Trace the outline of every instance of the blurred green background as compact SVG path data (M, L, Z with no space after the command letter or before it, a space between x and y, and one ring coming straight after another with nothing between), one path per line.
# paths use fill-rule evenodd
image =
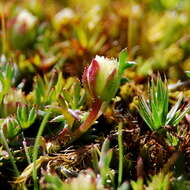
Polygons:
M3 62L4 55L15 60L21 72L26 73L45 72L49 71L54 67L63 69L65 76L81 76L84 66L97 54L104 55L110 57L117 57L118 53L124 48L128 48L130 60L134 60L138 63L135 69L135 73L131 73L131 77L138 76L145 76L158 71L166 73L167 77L173 80L184 79L185 77L184 71L190 69L190 5L189 0L96 0L61 0L57 1L49 0L10 0L10 1L0 1L1 23L1 34L0 50Z

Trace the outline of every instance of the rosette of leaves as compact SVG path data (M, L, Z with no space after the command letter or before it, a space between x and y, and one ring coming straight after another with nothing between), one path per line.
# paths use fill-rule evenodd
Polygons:
M139 99L138 111L145 122L152 131L157 131L167 125L175 126L179 124L179 123L183 118L190 110L190 106L189 105L183 110L179 110L183 97L181 93L178 99L178 100L174 106L169 110L169 94L168 89L167 82L165 79L164 83L159 76L155 83L153 79L151 80L150 85L148 89L149 93L148 100L147 102L144 97L140 96Z
M22 129L26 129L31 126L34 122L37 116L35 108L33 106L31 109L25 105L24 106L20 106L20 104L17 109L16 118L19 124Z
M0 68L0 82L1 86L0 91L0 103L2 103L4 97L8 92L8 91L11 87L13 80L15 71L14 68L14 64L10 63L4 63Z

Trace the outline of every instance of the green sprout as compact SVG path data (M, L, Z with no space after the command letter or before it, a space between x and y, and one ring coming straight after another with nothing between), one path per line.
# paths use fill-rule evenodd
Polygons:
M110 168L111 161L113 158L113 150L114 149L110 148L110 142L111 140L108 136L104 141L100 152L96 146L95 148L92 152L92 162L94 170L98 173L100 173L101 178L99 182L101 187L106 186L111 186L115 187L116 186L115 184L119 185L118 186L118 189L127 189L129 188L129 184L125 182L122 185L124 164L123 149L123 145L122 128L123 126L121 122L120 122L118 126L118 147L119 155L118 162L119 160L118 169L118 179L116 183L115 176L115 171ZM99 161L98 159L99 156Z
M30 110L30 108L26 106L25 105L21 107L20 104L17 109L16 118L19 124L22 129L26 129L31 126L34 122L37 116L35 108L33 106Z
M63 96L66 102L72 110L80 109L84 103L86 96L85 90L81 88L81 85L79 80L75 79L73 82L72 86L68 89L64 88L63 91Z
M19 171L17 167L15 158L13 153L9 146L7 139L8 137L12 137L16 135L17 132L15 127L16 125L16 121L11 119L6 119L1 123L0 132L0 139L1 143L5 148L9 156L11 163L13 167L14 171L16 177L19 176Z
M170 179L172 176L172 174L170 173L165 174L164 172L161 172L156 175L152 176L150 181L148 181L148 186L144 189L148 190L152 190L152 189L156 190L160 190L164 189L165 190L169 190L171 185Z
M12 85L15 70L14 69L14 65L11 63L5 63L7 64L3 64L0 69L0 82L1 86L0 95L0 103L2 103L4 97L8 92L8 91L11 87L11 83Z
M114 183L114 175L115 175L114 171L110 168L110 163L112 159L113 151L110 147L110 139L108 138L106 138L102 146L102 149L101 150L99 164L98 162L101 177L101 181L102 185L113 185Z
M144 179L140 178L136 181L133 181L132 179L131 184L133 190L143 190L144 189L143 185L144 187L143 180Z
M96 172L96 173L100 174L100 177L97 182L100 189L103 189L103 187L114 186L115 171L110 168L110 166L113 154L113 150L114 149L110 148L110 139L108 136L104 141L102 145L101 152L98 147L94 147L96 148L92 151L92 161L93 167Z
M156 175L151 176L150 178L151 179L147 181L147 185L145 185L142 178L140 178L136 181L131 181L132 190L169 190L171 186L170 178L172 177L172 174L170 173L165 174L164 172L161 172Z
M152 78L150 83L149 90L149 101L147 102L144 97L140 96L139 101L138 110L141 116L148 126L152 131L157 131L163 127L167 125L169 125L176 126L190 110L190 106L187 106L182 112L179 108L181 104L183 97L181 93L179 97L179 98L175 105L174 105L169 112L168 108L169 110L169 96L167 84L166 79L163 83L159 76L158 78L155 85L155 83Z
M31 109L27 106L26 105L22 106L18 105L16 115L16 119L19 125L20 129L25 130L31 126L34 122L37 116L35 108L33 106ZM31 159L29 154L26 142L23 132L22 130L22 134L21 132L23 139L23 145L26 156L28 163L31 163Z
M5 119L1 119L0 124L1 122L1 126L3 130L3 132L4 134L7 139L11 139L18 135L19 131L20 133L20 128L18 123L16 119L12 117L8 117Z
M62 73L57 74L57 71L54 70L51 75L50 77L50 81L47 75L44 75L44 78L38 75L35 79L34 90L32 96L33 94L34 103L40 105L46 105L55 103L59 96L62 90L63 90L64 82L62 75Z

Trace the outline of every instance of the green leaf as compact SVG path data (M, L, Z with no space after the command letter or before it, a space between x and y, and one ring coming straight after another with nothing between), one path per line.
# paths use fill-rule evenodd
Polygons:
M181 112L179 109L180 106L184 95L180 94L180 95L177 102L176 103L168 113L169 101L169 97L167 83L165 79L164 83L159 76L155 85L155 83L152 79L148 88L149 92L149 100L147 104L145 100L143 97L139 97L139 101L138 110L141 116L152 131L157 130L164 126L169 125L167 124L171 125L176 126L190 110L189 106L184 109L185 110Z
M125 49L121 51L119 55L119 67L118 74L121 78L121 76L126 68L128 64L127 60L128 58L128 54L126 50L127 49Z
M120 52L119 57L119 67L118 76L119 74L120 78L125 70L126 69L131 67L135 65L137 63L133 61L127 61L128 57L128 54L126 49L124 49Z
M46 185L51 187L47 187L48 189L52 189L53 188L55 190L62 189L63 183L59 177L58 176L54 176L50 175L52 176L48 175L50 176L45 176L45 179L48 184ZM52 185L53 186L50 185L51 183Z
M133 190L143 190L144 189L143 185L144 186L143 180L144 179L140 178L136 181L131 181L131 185Z
M73 99L73 109L77 109L78 106L77 106L80 99L80 92L81 88L80 83L78 80L74 83L73 88L74 89L73 96L74 94Z
M72 97L70 93L69 94L68 90L64 89L63 90L62 92L65 100L64 101L66 100L68 102L72 102Z
M31 126L34 122L37 116L36 111L34 107L33 106L29 113L28 120L28 121Z
M179 123L190 110L190 105L186 105L188 106L183 110L185 111L183 111L176 117L174 121L172 121L172 125L176 126L176 125L180 124Z
M124 157L123 148L123 143L122 130L123 124L120 122L118 126L118 138L119 154L119 162L118 177L118 185L121 185L123 176L123 155Z
M20 131L20 127L18 125L17 120L16 122L15 118L9 117L5 119L2 125L4 134L5 134L6 138L9 138L10 139L16 136Z
M171 124L171 122L175 115L180 105L183 98L182 92L179 96L178 100L175 105L174 105L170 111L167 115L167 120L166 125L169 124Z
M27 108L24 104L24 106L22 106L21 111L21 116L22 122L26 122L27 120Z
M154 127L151 115L152 115L152 114L148 105L143 97L140 97L139 101L138 110L141 116L146 123L150 128L152 130L154 130Z
M22 109L20 105L18 105L17 110L16 117L19 123L20 125L21 123L20 122L22 119L21 113Z
M33 124L35 120L37 115L35 110L33 106L30 111L29 108L25 105L21 107L20 104L17 109L16 118L20 126L20 127L24 129L29 127Z
M190 78L190 71L185 71L186 75Z

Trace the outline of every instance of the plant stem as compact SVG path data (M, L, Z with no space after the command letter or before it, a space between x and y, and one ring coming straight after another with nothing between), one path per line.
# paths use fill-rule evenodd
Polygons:
M27 145L26 140L22 132L23 140L23 145L26 156L28 163L29 164L31 164L31 159L29 154Z
M127 43L128 47L128 55L130 60L131 58L131 53L133 36L133 19L131 13L128 18L128 35L127 33L128 41L128 45ZM132 4L131 0L129 2L130 12L132 8Z
M36 139L34 146L33 157L33 163L34 161L33 170L33 177L34 185L34 189L36 190L40 189L38 188L37 179L37 173L36 164L36 160L38 156L38 152L40 144L40 138L42 135L47 122L48 122L49 117L51 113L52 112L48 112L44 117L42 122L39 128Z
M17 178L20 174L19 173L19 171L15 163L16 163L15 159L14 158L13 154L12 154L6 139L3 132L3 129L1 129L0 132L1 139L4 146L9 155L11 163L12 163L16 176Z
M118 177L118 186L120 186L122 182L123 172L123 148L122 133L122 123L120 122L118 126L118 138L119 154L119 162Z
M2 47L3 45L2 49L2 53L5 54L7 49L6 44L6 34L5 21L4 12L2 8L1 12L2 10L1 14L1 18L2 30Z
M69 128L64 128L59 134L56 138L55 141L51 141L53 142L51 143L59 146L61 145L63 146L67 146L74 142L77 139L87 131L98 117L102 114L102 106L104 102L101 101L96 99L93 103L92 106L92 108L87 118L80 126L80 127L73 132L68 129Z
M92 106L92 109L89 114L86 120L82 123L80 127L73 132L72 137L72 142L78 138L88 130L94 122L100 115L99 113L101 109L102 103L103 102L99 100L95 100Z

